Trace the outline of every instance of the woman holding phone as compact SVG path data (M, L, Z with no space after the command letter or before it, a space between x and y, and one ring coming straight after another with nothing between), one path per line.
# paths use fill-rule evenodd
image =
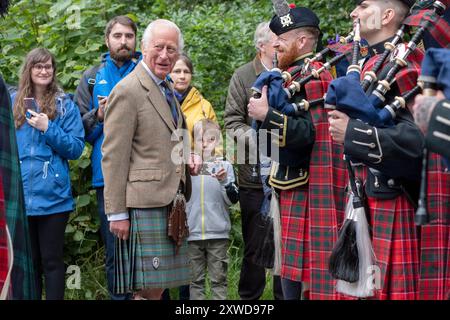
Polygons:
M42 297L42 277L45 281L45 294L47 300L59 300L64 299L64 285L65 270L63 258L64 232L70 213L74 208L74 201L72 196L68 160L76 159L80 157L84 148L84 131L81 118L78 109L69 96L65 94L59 86L56 77L56 64L54 56L45 48L37 48L29 52L25 59L20 76L18 91L11 96L24 191L26 212L28 217L34 267L36 272L36 286L38 290L38 296Z

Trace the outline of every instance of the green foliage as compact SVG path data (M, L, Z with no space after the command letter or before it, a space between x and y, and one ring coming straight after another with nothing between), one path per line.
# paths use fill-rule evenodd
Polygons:
M50 49L56 56L58 64L58 78L66 92L74 92L84 70L98 63L102 53L107 50L104 40L104 28L108 20L117 15L127 15L138 24L138 40L150 21L156 18L167 18L178 24L184 34L186 51L193 60L195 69L194 84L211 103L215 109L221 124L223 124L223 113L229 80L237 67L252 59L254 55L253 34L258 23L269 20L273 14L271 0L240 1L198 0L156 0L152 1L142 0L18 0L13 2L8 16L1 20L0 71L8 84L17 84L20 67L26 54L33 48L40 46ZM103 258L104 254L99 235L99 218L97 212L95 190L91 190L90 146L86 146L81 158L70 163L73 194L76 201L76 210L71 216L66 230L65 263L81 266L83 278L82 290L67 292L68 298L77 299L106 298ZM354 2L350 0L303 0L297 4L312 8L321 17L324 40L333 37L335 33L347 34L351 26L348 17ZM233 225L231 235L229 284L229 298L238 300L237 287L243 247L239 211L237 206L232 212ZM263 298L271 298L267 291Z

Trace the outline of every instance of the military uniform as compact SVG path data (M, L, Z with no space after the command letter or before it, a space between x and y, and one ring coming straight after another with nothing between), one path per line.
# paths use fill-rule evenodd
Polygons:
M342 158L342 146L332 142L328 130L328 118L323 106L316 106L295 116L287 116L270 107L267 115L260 129L275 130L277 134L271 134L271 138L276 140L279 147L279 163L272 167L270 179L270 184L280 191L280 205L282 244L282 265L281 274L282 278L298 282L309 283L311 288L310 299L328 298L313 294L315 288L321 285L321 279L327 276L327 266L328 256L324 255L323 245L330 247L330 244L318 243L315 239L323 234L330 232L330 226L343 216L345 201L345 195L344 191L346 183L345 167ZM322 98L326 92L332 77L329 72L325 71L316 79L309 82L288 102L299 102L303 99L310 100ZM314 18L308 12L297 15L294 8L294 23L301 24L302 19ZM298 66L303 66L305 58L311 57L311 53L298 59L288 68L288 72ZM277 21L275 16L271 24L271 28L274 33L279 34L286 32L280 25L274 25ZM323 64L317 62L310 65L311 69L319 69ZM320 210L328 217L324 220L318 219ZM304 76L298 73L293 76L294 80L307 75L308 71ZM326 291L332 293L334 289L332 284ZM336 227L332 232L337 237ZM315 26L318 27L318 18Z
M355 166L356 176L361 178L365 182L369 219L372 232L372 240L377 265L380 269L380 281L381 287L377 288L375 298L380 299L416 299L419 274L419 245L417 231L414 221L414 206L416 201L420 177L420 171L422 154L423 136L415 124L411 113L406 109L402 109L397 115L394 126L386 128L377 128L355 119L350 119L345 135L344 152L356 163L363 164ZM390 103L394 96L403 94L413 88L416 83L420 68L420 63L423 55L418 49L408 57L408 66L404 68L397 74L393 88L386 97L386 103ZM378 55L374 55L365 65L362 74L371 68L378 59ZM383 73L389 70L391 62L387 62L379 73Z

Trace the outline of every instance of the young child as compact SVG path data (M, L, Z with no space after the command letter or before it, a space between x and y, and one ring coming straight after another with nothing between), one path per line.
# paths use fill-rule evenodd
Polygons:
M231 228L229 213L229 206L238 201L238 190L234 183L235 178L231 162L215 159L215 151L218 146L221 134L219 125L210 119L202 119L194 124L194 145L197 152L201 153L204 164L200 175L192 177L192 195L190 200L187 204L187 213L189 229L188 248L192 274L192 281L190 285L190 300L205 300L205 283L207 270L211 282L212 300L223 300L227 298L227 273L228 261L227 252L229 244L229 232Z

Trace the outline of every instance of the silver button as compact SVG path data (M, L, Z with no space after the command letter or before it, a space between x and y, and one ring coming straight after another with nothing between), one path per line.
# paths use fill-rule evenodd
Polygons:
M388 182L387 181L389 187L393 187L395 185L395 181L393 179L389 179Z
M20 161L20 164L22 164L22 161Z
M374 143L370 143L369 147L372 149L374 149L376 146L376 144Z
M55 177L59 177L59 174L55 174Z
M371 136L373 133L372 129L369 129L366 131L367 135Z

